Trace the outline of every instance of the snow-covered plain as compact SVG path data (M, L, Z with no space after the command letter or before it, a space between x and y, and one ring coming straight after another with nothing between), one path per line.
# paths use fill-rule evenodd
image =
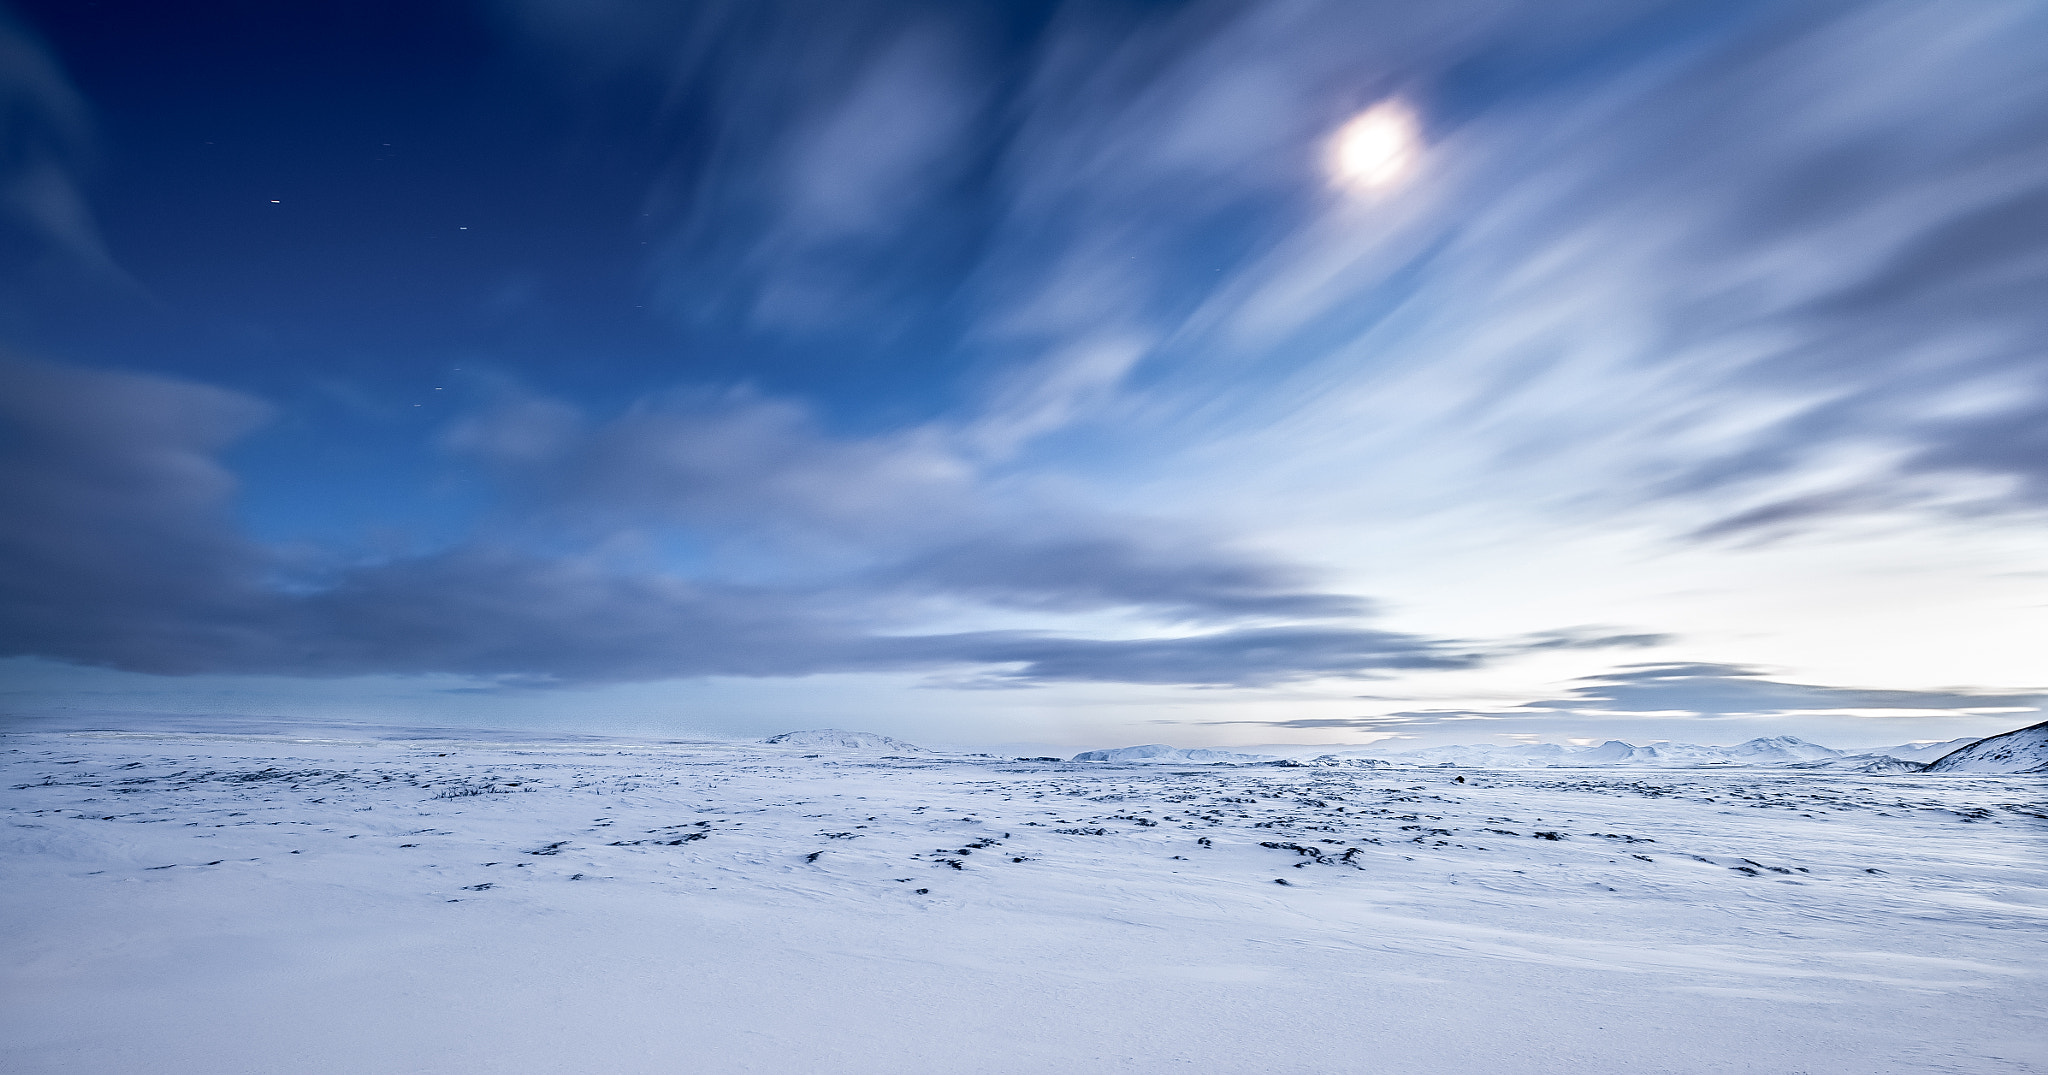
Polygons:
M691 742L293 739L281 736L32 732L0 737L6 820L1 858L0 1067L11 1072L576 1072L1827 1073L2048 1071L2048 818L2041 776L1887 775L1780 769L1682 771L1114 765Z

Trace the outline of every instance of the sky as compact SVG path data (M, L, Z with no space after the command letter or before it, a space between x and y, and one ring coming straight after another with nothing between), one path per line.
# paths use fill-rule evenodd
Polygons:
M1783 733L1846 747L1991 734L2043 719L2048 669L2048 7L2026 0L1970 2L852 2L17 0L0 11L0 700L5 720L178 714L730 736L837 725L955 747L1732 741Z

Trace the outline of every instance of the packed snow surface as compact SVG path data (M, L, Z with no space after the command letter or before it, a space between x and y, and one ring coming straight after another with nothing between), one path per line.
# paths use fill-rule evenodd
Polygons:
M921 752L923 748L889 736L866 732L852 732L835 729L784 732L765 740L767 744L813 749L861 751L878 751L892 753L910 753Z
M1015 762L939 754L801 753L785 746L595 741L292 739L251 735L23 733L0 737L5 821L0 830L0 1066L17 1073L924 1072L1481 1073L2004 1073L2048 1071L2048 821L2041 777L1753 770L1506 770Z
M1950 753L1929 764L1927 771L1941 773L2048 773L2048 721L1985 739Z

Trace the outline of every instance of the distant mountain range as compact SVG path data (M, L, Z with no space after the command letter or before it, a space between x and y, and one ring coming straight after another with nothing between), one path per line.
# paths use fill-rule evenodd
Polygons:
M1554 744L1442 746L1395 752L1367 748L1328 753L1309 759L1202 748L1184 748L1155 744L1086 751L1073 756L1072 761L1126 764L1202 764L1373 767L1393 765L1491 768L1606 767L1640 768L1767 767L1877 773L1943 772L1966 773L2048 773L2048 721L1984 739L1961 738L1939 743L1909 744L1857 752L1838 750L1790 736L1762 737L1731 746L1667 743L1639 746L1613 739L1587 748ZM832 729L787 732L764 740L766 744L814 750L921 754L924 748L880 734Z
M1917 770L1928 761L1978 741L1970 738L1925 745L1909 744L1857 752L1838 750L1790 736L1759 737L1731 746L1667 743L1639 746L1613 739L1591 747L1572 747L1555 744L1444 746L1393 753L1368 750L1345 752L1408 764L1508 768L1531 767L1800 767L1884 772Z
M1467 745L1433 747L1397 752L1354 748L1307 762L1265 755L1196 748L1177 748L1160 744L1087 751L1072 757L1078 762L1197 764L1272 764L1369 765L1379 762L1406 765L1487 768L1616 767L1694 768L1707 767L1770 767L1877 773L1940 772L2022 773L2048 772L2048 721L1985 739L1961 738L1939 743L1908 744L1863 751L1839 750L1787 736L1757 738L1731 746L1661 743L1641 747L1614 739L1588 748L1543 744L1509 746Z

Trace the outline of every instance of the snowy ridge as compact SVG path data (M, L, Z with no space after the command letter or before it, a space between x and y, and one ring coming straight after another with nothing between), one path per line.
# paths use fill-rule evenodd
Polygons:
M853 751L878 751L894 753L924 752L924 748L881 734L866 732L854 732L835 729L818 729L783 733L764 740L765 744L802 748Z
M1910 743L1876 750L1869 753L1885 755L1908 761L1923 763L1932 762L1961 748L1982 741L1982 737L1964 737L1942 742L1916 744Z
M1841 772L1884 773L1916 773L1926 771L1927 763L1912 761L1881 753L1866 753L1797 764L1789 767L1799 769L1815 769Z
M2044 722L1988 738L1945 755L1928 765L1927 771L1942 773L2048 773L2048 720Z

